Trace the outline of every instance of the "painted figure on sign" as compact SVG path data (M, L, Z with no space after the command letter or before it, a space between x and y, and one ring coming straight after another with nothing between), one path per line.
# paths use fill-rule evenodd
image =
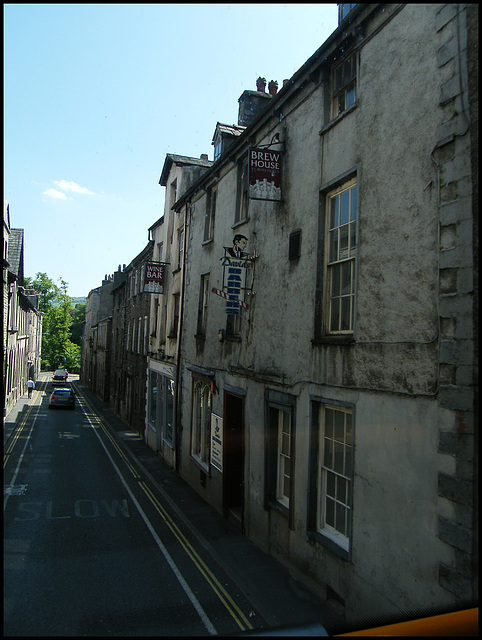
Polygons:
M236 234L233 239L233 247L225 247L226 253L232 257L247 259L250 255L246 252L244 250L248 241L247 237L241 234Z

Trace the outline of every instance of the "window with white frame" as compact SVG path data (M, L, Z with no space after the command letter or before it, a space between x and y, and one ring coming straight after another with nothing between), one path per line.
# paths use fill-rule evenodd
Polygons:
M170 210L172 207L175 203L177 199L177 179L176 179L171 182L170 187L170 200L169 205L170 203Z
M159 300L156 296L153 301L153 311L152 326L152 330L150 336L151 337L153 338L157 336L157 331L159 316Z
M159 374L153 371L149 371L149 380L148 403L148 421L151 427L155 430L157 423L157 415L158 393L158 380Z
M349 334L353 332L354 321L356 259L357 235L357 187L356 178L327 194L326 199L326 229L325 236L326 240L325 251L326 260L325 297L327 313L325 315L325 334Z
M144 316L144 328L143 349L143 355L146 355L147 351L148 339L148 316Z
M356 102L356 90L357 60L356 53L352 53L344 58L341 62L333 67L332 74L332 118L335 118Z
M200 284L199 303L198 312L197 335L200 336L205 336L206 332L207 314L208 303L209 297L209 293L210 273L202 274Z
M274 508L288 516L292 527L292 508L294 477L294 412L296 399L290 395L268 390L266 400L267 405L265 443L265 509Z
M170 333L168 337L171 338L177 338L178 336L179 325L180 309L180 293L175 293L172 297L172 320L171 329Z
M183 263L184 241L184 228L182 228L178 230L178 262L177 266L179 269L182 268Z
M155 430L160 429L160 433L162 438L170 447L174 447L174 427L173 423L174 417L174 380L168 377L154 371L149 371L148 417L150 426Z
M310 496L308 529L322 542L332 549L337 549L341 556L347 558L350 551L352 531L352 507L354 464L354 414L353 407L327 401L315 401L313 407L312 458L310 468Z
M137 323L138 327L137 328L137 354L140 354L141 352L142 330L142 319L143 318L139 317Z
M214 161L215 161L221 156L222 150L222 138L219 137L216 142L214 152Z
M352 419L352 411L346 408L324 405L320 408L322 413L320 439L320 449L323 453L320 466L320 476L318 482L318 502L319 506L317 527L319 531L334 539L341 546L347 550L349 545L351 513L353 438Z
M351 11L356 7L357 3L341 3L339 4L338 5L338 24L342 23L341 22L349 13Z
M172 447L174 446L174 380L167 377L163 377L163 390L164 398L163 396L164 415L163 434L163 438L168 445Z
M193 378L192 413L191 440L191 456L205 471L209 471L210 451L210 431L211 409L211 388L210 383L202 379Z
M274 418L277 422L278 460L278 467L276 493L276 497L279 502L285 506L289 507L291 491L291 412L283 409L276 409L272 408L271 411L278 413Z
M215 214L216 208L217 188L216 186L212 186L207 189L206 208L205 218L204 237L204 241L211 240L214 236L214 232Z
M240 339L242 319L242 315L243 311L241 306L237 315L227 314L226 319L226 336L232 338Z

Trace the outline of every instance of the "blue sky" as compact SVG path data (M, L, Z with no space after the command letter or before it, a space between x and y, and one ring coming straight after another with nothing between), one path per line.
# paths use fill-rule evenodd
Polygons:
M70 296L85 296L120 265L129 263L147 244L147 229L163 214L165 189L158 183L167 152L196 157L205 152L213 160L212 136L217 122L237 124L238 99L245 89L256 90L256 79L277 80L280 88L337 28L337 4L4 4L4 199L9 202L11 226L25 230L25 275L32 277L42 271L55 281L66 280Z

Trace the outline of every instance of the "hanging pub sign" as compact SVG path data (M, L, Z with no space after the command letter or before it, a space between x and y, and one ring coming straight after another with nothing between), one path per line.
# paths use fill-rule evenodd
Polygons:
M236 234L233 239L233 247L224 247L224 256L220 259L223 267L223 283L222 290L213 287L212 292L220 296L226 300L226 313L229 315L239 315L241 307L247 309L249 305L243 300L245 292L251 290L252 286L252 279L251 268L253 257L246 252L244 250L248 241L247 237L241 234Z
M151 262L144 265L144 271L143 292L161 294L163 293L163 285L165 268L168 263L156 262Z
M249 197L253 199L281 201L281 175L282 153L279 151L257 148L250 148L248 154Z

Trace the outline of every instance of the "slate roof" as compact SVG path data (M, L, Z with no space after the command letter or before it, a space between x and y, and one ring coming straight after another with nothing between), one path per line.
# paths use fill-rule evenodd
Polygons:
M24 274L24 229L11 229L8 241L8 253L9 271L22 281Z
M208 168L213 165L213 161L200 158L195 158L173 154L166 154L166 158L164 164L159 182L160 186L166 186L169 173L173 164L180 166L199 166Z
M218 133L225 133L234 136L239 136L246 128L246 126L240 125L229 125L217 122L216 128L213 137L212 144L214 144L215 139Z
M9 233L10 233L10 223L9 206L8 202L4 199L4 233L5 231Z
M10 236L10 224L9 205L7 201L4 201L4 229L3 227L4 243L6 238L8 244L8 239ZM8 255L3 254L3 267L6 268L10 267L8 260Z

